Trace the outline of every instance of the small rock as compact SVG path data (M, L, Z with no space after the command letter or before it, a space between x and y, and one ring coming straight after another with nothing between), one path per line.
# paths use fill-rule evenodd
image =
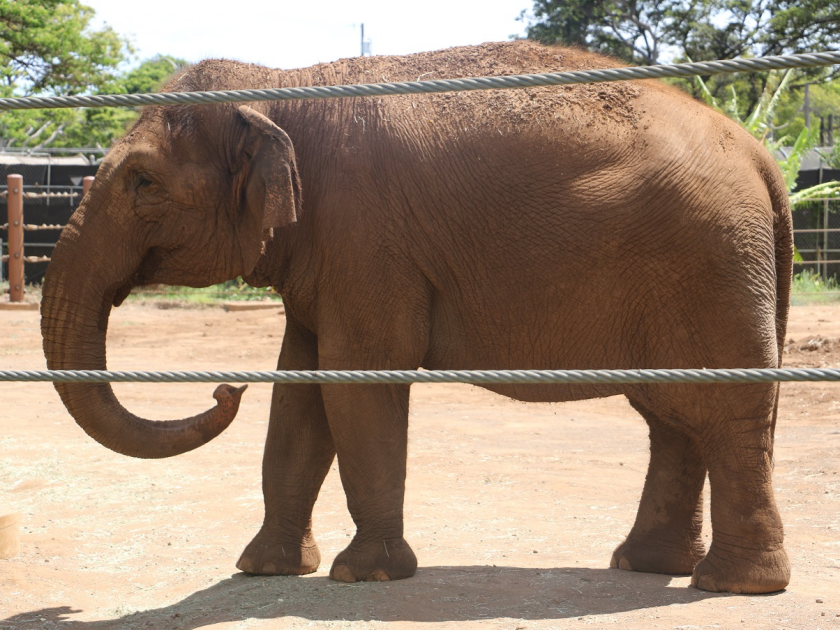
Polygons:
M824 600L821 598L817 598L816 601L816 603L820 603L820 604L824 603Z

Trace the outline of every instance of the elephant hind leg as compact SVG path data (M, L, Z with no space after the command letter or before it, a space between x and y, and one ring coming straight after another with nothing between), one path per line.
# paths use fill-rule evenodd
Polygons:
M700 441L708 467L711 496L712 543L705 558L696 566L692 579L692 585L703 590L740 593L769 593L784 589L790 580L790 564L783 545L783 526L775 502L772 484L773 446L773 427L777 384L766 385L740 386L745 389L765 390L766 406L753 408L752 413L732 416L719 430L703 436Z
M680 428L663 420L657 415L631 399L631 405L640 412L649 426L651 455L648 471L635 523L626 540L614 550L610 567L645 572L678 575L690 575L706 553L701 538L703 501L702 496L706 470L699 446L695 440Z
M708 472L711 495L712 542L704 558L697 562L692 573L692 585L702 590L739 593L768 593L783 589L790 579L790 566L783 544L783 527L775 502L772 485L773 427L777 397L777 384L671 385L648 389L643 405L634 404L651 423L649 409L670 423L659 437L651 424L651 465L636 524L628 539L631 543L639 532L647 534L647 541L657 535L670 544L680 540L698 540L700 519L699 501L703 479L703 464ZM619 566L623 555L634 569L633 558L618 548L616 562ZM637 557L643 555L636 545Z

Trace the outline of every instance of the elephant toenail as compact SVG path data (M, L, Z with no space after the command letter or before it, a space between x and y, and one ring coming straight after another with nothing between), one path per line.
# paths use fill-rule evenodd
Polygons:
M741 594L742 592L742 588L737 583L730 588L730 592L734 593L735 594Z
M253 573L253 566L250 559L242 557L239 561L236 566L237 568L246 573Z
M707 574L703 574L698 577L692 581L692 585L699 589L708 591L713 592L717 592L715 580L712 576Z
M619 561L618 564L618 568L622 570L631 571L633 571L633 568L631 564L626 558L622 557Z
M379 582L390 581L390 578L388 574L381 570L375 570L369 574L366 581L375 581Z
M333 567L330 573L330 578L337 581L352 583L357 581L350 568L346 565L339 565Z
M261 574L272 574L277 572L277 569L274 563L270 562L263 563Z

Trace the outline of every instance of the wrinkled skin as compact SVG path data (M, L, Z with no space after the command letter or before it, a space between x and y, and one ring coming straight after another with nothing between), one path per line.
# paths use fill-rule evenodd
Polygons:
M272 286L284 297L288 319L278 369L776 368L785 331L792 253L790 215L783 183L771 157L735 124L659 83L647 82L461 94L147 109L131 132L110 151L91 190L60 239L44 285L43 340L50 369L104 369L108 313L137 285L156 283L205 286L242 275L255 286ZM613 555L614 568L693 576L692 584L705 590L761 593L784 589L790 576L771 479L777 384L750 385L492 386L493 390L522 401L561 401L621 394L640 412L650 427L651 459L635 526ZM320 487L336 454L357 534L332 565L331 577L344 581L401 579L414 575L417 561L403 534L409 388L405 386L275 385L263 467L265 524L238 561L238 568L252 574L305 574L321 562L310 517ZM611 59L513 41L412 56L346 60L302 70L277 71L226 61L205 61L172 81L169 90L205 90L402 80L613 66ZM220 432L233 419L241 390L222 389L217 408L193 418L167 423L144 421L123 409L107 385L56 385L68 409L87 432L109 448L137 457L165 457L198 447ZM702 490L707 472L711 483L713 542L707 551L701 542Z

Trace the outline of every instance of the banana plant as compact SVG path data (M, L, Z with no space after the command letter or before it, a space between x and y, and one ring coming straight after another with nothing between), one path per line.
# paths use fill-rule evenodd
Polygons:
M792 70L786 70L776 88L772 90L770 80L766 85L754 110L744 120L739 116L737 96L732 85L730 99L721 104L714 97L701 77L695 77L699 85L705 102L714 109L738 122L741 126L760 141L776 158L784 177L792 207L804 202L830 198L840 198L840 182L826 182L793 192L802 160L806 152L815 146L817 137L815 133L807 127L803 129L790 147L790 153L785 157L779 158L781 147L789 145L791 139L788 135L773 141L768 138L774 112L781 96L787 91L792 75Z

